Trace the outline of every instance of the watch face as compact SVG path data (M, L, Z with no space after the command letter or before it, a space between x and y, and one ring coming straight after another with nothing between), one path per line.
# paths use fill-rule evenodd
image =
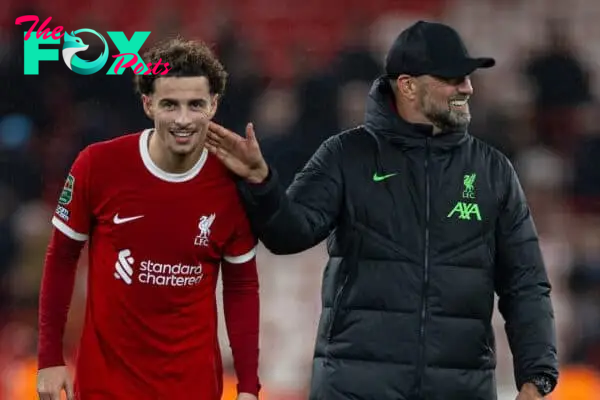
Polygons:
M543 377L539 377L541 378L535 378L533 383L537 388L540 393L540 394L545 395L549 394L551 392L552 388L551 382L547 378Z

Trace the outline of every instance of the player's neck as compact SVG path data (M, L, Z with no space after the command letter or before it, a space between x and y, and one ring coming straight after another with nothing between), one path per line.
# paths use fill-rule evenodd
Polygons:
M202 152L204 146L198 146L198 148L192 152L187 154L177 154L170 151L164 146L160 145L160 140L156 135L152 134L150 137L148 147L149 154L152 161L156 166L165 172L176 174L186 173L197 163L201 156Z

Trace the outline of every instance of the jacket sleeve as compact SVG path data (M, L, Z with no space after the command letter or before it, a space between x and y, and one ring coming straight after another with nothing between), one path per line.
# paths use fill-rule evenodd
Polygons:
M268 179L260 185L254 185L243 182L240 185L241 193L254 231L266 247L274 254L292 254L306 250L316 245L326 238L333 228L338 215L343 194L343 185L340 164L341 151L338 137L332 137L323 143L296 177L286 192L278 180L277 172L271 168Z
M515 378L518 390L535 375L545 375L556 382L558 378L558 368L554 314L550 296L551 288L545 268L534 223L517 175L511 164L507 161L506 177L507 189L500 214L496 232L497 258L495 286L499 299L498 307L505 321L505 328L513 358Z

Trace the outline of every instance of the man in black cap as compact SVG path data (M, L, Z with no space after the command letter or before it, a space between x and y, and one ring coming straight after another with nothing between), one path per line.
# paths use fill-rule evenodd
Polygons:
M499 297L499 308L506 322L506 331L513 356L518 400L540 399L552 391L558 378L554 319L549 284L531 215L516 173L506 156L467 133L470 117L468 101L473 92L469 77L476 69L494 66L494 59L470 57L459 35L450 27L436 23L418 22L399 35L386 59L386 74L375 81L369 95L364 125L335 136L323 143L286 192L278 185L277 173L264 162L251 124L247 126L245 139L218 125L211 125L207 147L231 170L242 178L240 185L252 223L265 246L276 254L292 254L308 249L328 237L329 260L323 278L323 305L314 357L310 400L496 400L495 373L496 358L492 319L495 292Z

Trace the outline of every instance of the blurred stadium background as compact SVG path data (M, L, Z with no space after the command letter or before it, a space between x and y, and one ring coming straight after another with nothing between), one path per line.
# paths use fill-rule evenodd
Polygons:
M42 21L52 15L51 28L61 25L70 31L87 27L102 32L123 30L129 38L136 31L152 31L146 45L175 33L211 42L232 75L217 120L241 133L247 120L254 122L265 153L287 184L325 138L362 121L366 94L372 81L380 72L384 54L398 32L420 18L452 23L464 36L473 53L497 57L498 66L473 76L475 94L471 102L473 114L472 133L504 151L514 162L531 203L552 284L559 334L562 381L552 400L600 400L600 266L600 79L600 4L595 0L350 0L89 0L5 0L0 8L0 269L0 400L35 400L36 310L44 253L49 238L51 214L69 167L78 151L88 144L150 126L133 91L130 70L122 76L106 76L103 71L86 77L70 72L62 62L42 62L39 76L23 75L23 33L30 25L14 26L15 17L35 13ZM322 245L296 256L273 256L261 248L259 259L262 294L261 376L266 400L305 400L320 300L320 281L326 255ZM499 400L515 399L510 353L504 335L502 318L496 315ZM75 347L84 310L86 262L83 257L67 330L66 348L71 354ZM223 329L222 344L231 375L228 343Z

